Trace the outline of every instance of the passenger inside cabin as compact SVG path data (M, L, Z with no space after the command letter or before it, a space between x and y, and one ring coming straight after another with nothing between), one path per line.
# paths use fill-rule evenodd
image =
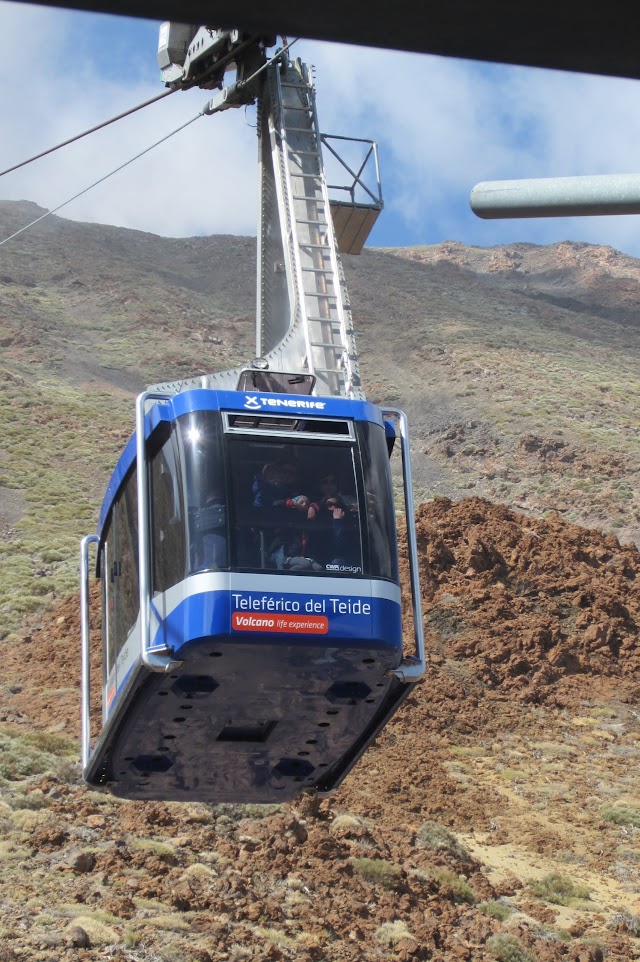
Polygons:
M360 555L358 515L358 502L355 496L342 491L337 475L329 472L320 479L320 490L315 502L317 522L316 539L318 546L318 552L326 568L353 564Z
M312 505L309 497L301 492L298 467L292 462L268 462L254 480L252 487L252 505L264 514L264 523L260 525L265 559L268 566L281 570L323 570L321 566L311 554L312 541L309 530L309 521L313 520L319 505Z
M327 511L335 517L337 512L344 512L339 517L343 517L347 513L357 513L358 509L357 498L350 494L342 492L338 478L333 472L323 476L319 481L320 489L314 504L318 512Z
M253 506L259 508L279 508L296 511L312 520L318 509L318 505L311 502L309 497L299 492L298 469L295 464L288 462L265 464L261 471L255 478L252 486Z
M221 486L213 486L210 490L203 505L199 510L196 522L197 541L196 546L196 561L195 568L200 570L225 568L228 564L227 511L224 491Z

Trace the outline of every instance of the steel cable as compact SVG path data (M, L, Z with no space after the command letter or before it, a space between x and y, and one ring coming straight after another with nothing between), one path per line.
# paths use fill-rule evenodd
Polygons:
M126 117L147 106L176 92L178 88L174 88L157 95L140 104L109 119L83 132L23 161L5 169L0 172L0 177L27 165L72 143L117 121Z
M12 234L0 241L0 247L66 206L126 167L188 126L207 113L206 106L201 112L151 145L51 210L47 211L42 215ZM93 128L80 135L11 168L0 173L0 176L49 153L107 125L157 100L167 96L176 90L169 90L148 101ZM300 38L296 38L288 43L248 78L237 86L246 86L251 82L271 64L285 53Z
M19 235L32 227L47 217L55 213L129 165L136 160L148 153L153 149L169 139L204 115L204 111L201 112L168 134L94 182L65 201L34 220L0 242L0 246L2 246Z

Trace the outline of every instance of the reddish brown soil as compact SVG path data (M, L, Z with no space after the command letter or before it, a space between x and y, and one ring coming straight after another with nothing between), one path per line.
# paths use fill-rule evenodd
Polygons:
M456 503L441 499L424 506L418 512L418 543L430 669L427 677L336 795L320 803L310 798L271 814L242 808L117 802L46 775L30 787L52 793L53 803L32 828L30 866L22 894L0 911L11 959L252 960L291 958L332 962L375 959L539 962L623 962L640 957L634 919L640 931L638 830L603 821L599 785L609 782L602 804L634 791L627 761L638 755L637 692L640 553L608 536L564 523L559 518L531 519L479 499ZM5 658L11 694L4 700L2 717L13 729L37 728L79 734L79 655L77 599L71 599L35 623ZM37 924L38 913L50 911L55 899L110 913L115 943L86 945L64 918L53 922L45 940ZM588 882L593 903L564 908L532 895L530 880L561 864L561 873ZM474 904L501 897L518 911L501 923ZM423 832L431 821L450 828L461 844L434 844ZM497 934L519 940L511 955L488 940ZM364 858L380 860L377 877L367 874ZM162 903L164 924L154 920L152 903ZM609 710L616 724L599 723Z

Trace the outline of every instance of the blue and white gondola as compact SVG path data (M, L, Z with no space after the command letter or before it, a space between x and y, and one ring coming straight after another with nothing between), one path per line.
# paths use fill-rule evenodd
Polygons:
M82 540L83 764L85 781L127 798L249 802L290 800L304 790L330 791L338 785L425 671L406 421L403 413L348 399L197 389L168 397L145 393L138 398L136 430L115 468L102 506L97 533ZM394 503L388 452L390 419L400 430L416 653L404 657ZM102 732L92 748L90 718L88 548L98 544L97 574L102 579ZM317 490L322 477L325 485L341 488L332 501Z

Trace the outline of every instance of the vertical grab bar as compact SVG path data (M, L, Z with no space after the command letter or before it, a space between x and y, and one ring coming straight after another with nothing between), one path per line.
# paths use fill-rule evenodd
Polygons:
M83 538L80 545L80 587L81 609L81 740L82 766L84 771L89 763L91 751L90 689L90 623L89 600L89 564L88 553L89 545L93 543L98 544L100 539L97 535L90 535Z
M382 411L383 416L390 415L398 420L400 431L404 496L408 546L415 647L415 659L404 659L400 667L392 673L406 682L420 679L425 673L426 663L418 566L418 558L411 471L408 426L408 419L402 410L385 407Z

